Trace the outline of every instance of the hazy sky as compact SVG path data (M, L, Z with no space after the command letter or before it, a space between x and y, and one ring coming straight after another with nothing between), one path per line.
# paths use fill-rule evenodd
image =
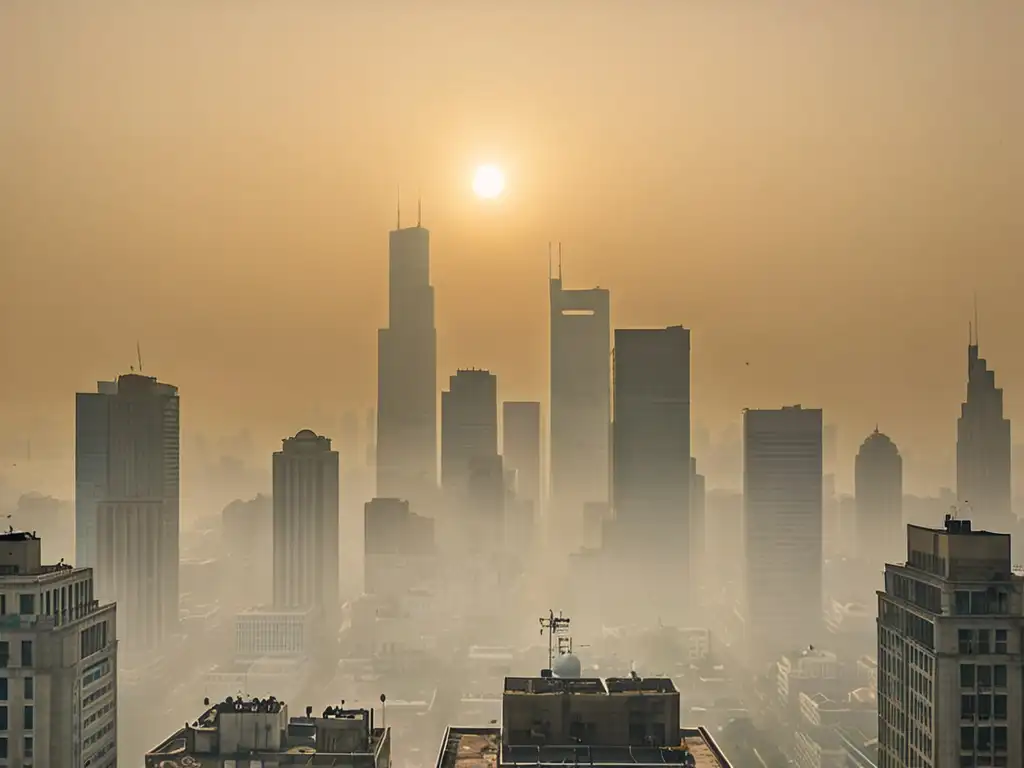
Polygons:
M3 0L0 20L0 444L31 437L41 452L71 455L74 392L127 369L140 339L147 371L182 387L184 432L233 433L246 426L268 452L301 427L336 423L341 410L374 404L376 328L386 321L386 233L395 223L395 185L402 184L406 221L414 219L416 188L423 189L425 224L431 228L441 378L460 366L491 367L504 398L546 398L546 242L563 240L568 283L611 287L614 326L685 324L693 329L693 418L716 429L737 418L742 406L819 405L841 426L843 461L877 421L907 453L908 480L948 481L965 364L972 291L982 299L982 348L1006 390L1007 413L1024 425L1024 143L1024 2L913 2L572 1L146 0ZM473 166L489 160L506 168L509 191L497 204L475 200L469 186Z

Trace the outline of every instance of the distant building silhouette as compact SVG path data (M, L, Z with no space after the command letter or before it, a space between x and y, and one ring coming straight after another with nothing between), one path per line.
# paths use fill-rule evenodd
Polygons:
M610 373L610 322L609 291L605 289L568 290L563 288L561 264L557 274L549 280L550 306L550 478L549 507L554 529L569 539L566 543L572 546L580 539L584 504L589 501L607 501L611 498L609 485L611 396Z
M431 577L434 564L435 544L434 520L411 512L408 502L400 499L376 498L364 504L365 590L367 594L399 598Z
M759 658L773 658L793 648L814 643L823 628L822 481L822 410L791 406L776 410L747 410L744 416L744 523L746 574L744 619L749 650Z
M855 460L855 481L857 552L860 559L883 562L895 558L899 553L905 533L902 509L903 498L902 459L896 445L876 428L865 440L861 446Z
M706 480L704 475L698 473L696 459L691 457L691 469L689 494L690 540L689 552L692 564L691 577L695 582L707 583L711 581L706 572L707 535L706 518Z
M541 403L534 401L505 401L503 405L502 434L502 453L507 469L516 470L516 495L519 500L532 502L535 512L539 512L542 499L542 432Z
M330 615L339 609L339 457L331 448L331 440L305 428L292 437L283 440L282 450L273 454L273 530L274 608L279 609L317 608Z
M76 550L88 562L94 562L96 586L101 599L119 603L121 637L128 652L150 650L160 645L177 625L179 610L179 557L180 439L179 402L177 387L158 382L156 378L133 373L119 376L116 382L99 382L97 393L82 393L77 396L76 419L76 491L82 493L76 501Z
M409 499L415 505L420 498L431 497L437 486L437 401L436 334L434 323L434 290L430 283L429 262L429 231L418 224L413 228L397 228L389 234L389 326L378 333L378 384L376 450L377 496Z
M489 458L498 455L497 400L497 387L496 376L485 370L460 370L450 378L449 389L441 393L442 423L441 470L442 486L447 494L463 494L468 488L471 461L479 457Z
M986 360L980 357L976 334L968 347L968 375L967 394L957 425L957 494L959 503L968 507L970 516L981 525L994 530L1011 530L1017 522L1012 510L1011 475L1011 428L1009 420L1004 417L1002 388L996 387L994 371L988 368Z

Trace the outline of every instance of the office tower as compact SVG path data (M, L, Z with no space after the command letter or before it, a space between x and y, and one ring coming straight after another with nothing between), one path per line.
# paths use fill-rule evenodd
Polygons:
M945 768L949 766L1024 766L1024 735L1020 726L1024 717L1022 642L1024 635L1024 580L1011 572L1010 535L974 530L970 521L947 516L942 530L908 524L906 563L885 565L885 591L879 591L877 681L879 768Z
M995 373L988 368L986 360L980 357L976 330L968 349L968 375L967 394L957 425L957 494L959 503L969 509L971 517L984 526L1000 530L1008 530L1017 523L1011 505L1011 429L1009 420L1003 416L1003 391L995 386Z
M29 533L11 531L0 535L0 761L12 768L31 765L53 768L75 768L86 765L96 768L110 768L117 765L117 658L115 605L100 603L95 599L92 570L63 564L42 565L40 539Z
M777 410L747 410L744 415L744 527L746 574L745 596L746 600L745 625L750 651L762 658L777 658L781 653L815 643L823 625L822 569L822 411L794 405Z
M273 593L273 569L266 566L273 561L273 498L269 495L259 494L252 499L244 500L237 499L226 506L222 512L222 544L225 563L221 578L223 593L220 597L222 602L227 601L239 607L270 603Z
M502 433L502 454L507 470L514 470L516 474L516 499L531 503L535 512L539 512L541 500L542 470L541 425L541 408L539 402L523 401L508 401L503 404Z
M98 392L78 394L76 404L76 492L82 494L76 500L76 549L87 563L94 563L97 590L102 599L121 603L121 629L126 651L153 649L160 645L177 624L179 607L179 505L180 431L178 388L158 382L156 378L133 373L119 376L115 382L99 382ZM136 606L146 606L142 614L135 611Z
M490 457L498 455L497 420L497 391L496 376L485 370L458 370L455 375L450 377L449 390L441 393L442 424L441 449L441 472L442 486L446 493L458 497L466 492L470 475L470 462L477 457Z
M888 436L881 433L877 428L866 438L859 450L855 460L855 494L858 555L861 559L884 562L895 558L897 553L891 549L894 545L899 549L903 534L902 495L902 459L897 447Z
M434 520L411 512L409 502L397 499L375 498L364 505L365 594L399 597L428 580L433 574L435 546Z
M420 498L431 496L437 485L437 406L436 333L434 325L434 290L430 283L429 264L429 231L419 225L404 229L399 226L389 234L389 326L378 333L378 385L376 455L378 496L410 499L415 505Z
M583 507L587 501L609 501L610 422L611 393L610 388L610 324L609 293L607 289L569 290L563 288L560 264L557 275L549 280L550 302L550 378L549 499L550 519L556 538L572 547L579 538Z
M282 450L273 454L273 537L274 605L277 610L315 608L330 616L339 610L339 455L331 449L331 440L306 429L282 441Z
M484 536L496 544L503 543L505 536L505 516L507 492L505 475L502 456L495 454L474 456L470 459L464 510L467 514L467 522L472 522L478 530L482 531Z
M685 570L689 557L677 557L680 549L688 553L690 530L691 459L690 454L690 344L689 331L680 326L662 329L616 329L613 360L614 402L614 426L612 432L612 501L616 522L616 535L628 541L631 550L650 552L660 546L667 547Z

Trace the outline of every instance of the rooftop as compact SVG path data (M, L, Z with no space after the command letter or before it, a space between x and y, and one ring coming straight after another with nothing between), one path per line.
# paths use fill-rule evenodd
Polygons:
M579 678L529 677L506 677L505 682L505 694L553 694L558 693L612 695L637 693L652 694L679 694L671 678L659 677L643 678L637 677Z
M530 766L534 768L559 765L616 766L648 766L673 764L695 768L731 768L730 764L708 732L700 727L682 728L679 732L679 745L670 747L558 745L509 745L502 748L500 728L469 728L449 727L446 731L437 757L436 768L494 768L514 766Z

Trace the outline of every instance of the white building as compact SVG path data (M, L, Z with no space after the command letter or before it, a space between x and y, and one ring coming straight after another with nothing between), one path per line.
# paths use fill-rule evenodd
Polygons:
M291 611L280 611L255 607L239 613L235 618L235 654L237 659L247 659L276 656L293 657L303 657L309 652L314 616L312 609L299 609Z
M92 570L63 564L41 565L39 538L32 534L13 531L0 535L0 764L12 768L31 765L49 768L107 768L116 764L117 659L115 605L100 606L94 598Z
M886 565L884 592L879 592L878 641L878 768L943 768L961 766L1024 766L1024 737L1020 725L1024 716L1024 667L1021 643L1024 636L1024 579L1011 573L1010 535L972 530L970 521L947 518L943 530L908 525L906 565Z

